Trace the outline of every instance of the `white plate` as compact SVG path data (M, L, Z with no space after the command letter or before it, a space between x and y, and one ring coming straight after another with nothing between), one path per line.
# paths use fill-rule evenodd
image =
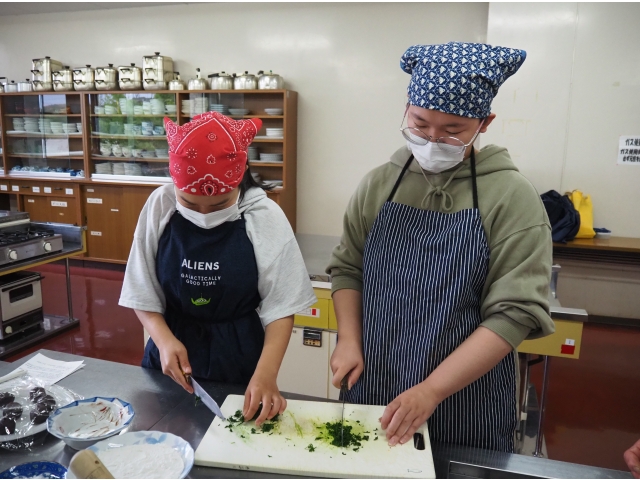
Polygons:
M181 456L184 466L183 470L179 478L185 478L188 474L193 466L194 462L194 451L188 442L181 438L173 434L155 431L141 431L139 432L128 432L117 437L104 440L87 448L92 451L100 458L101 453L111 450L124 447L138 445L163 445L171 448L177 451ZM76 478L70 470L65 478L72 479Z

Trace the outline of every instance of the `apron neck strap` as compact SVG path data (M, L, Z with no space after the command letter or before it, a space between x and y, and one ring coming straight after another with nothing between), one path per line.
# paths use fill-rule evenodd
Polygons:
M470 158L470 162L472 177L472 181L473 203L474 209L479 209L478 204L478 196L476 180L476 169L475 152L475 148L472 148ZM404 175L405 174L414 158L413 153L407 161L404 166L388 198L387 197L387 202L391 202L401 182Z
M405 174L414 158L414 154L411 154L409 158L405 164L387 200L387 202L391 202L399 186L404 175Z

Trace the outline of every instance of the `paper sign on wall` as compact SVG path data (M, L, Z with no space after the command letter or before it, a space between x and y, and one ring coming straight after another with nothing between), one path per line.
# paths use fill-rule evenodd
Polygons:
M40 193L40 187L34 187L36 186L32 187L33 194L34 193Z
M320 316L320 309L316 308L309 308L297 313L297 315L304 316L319 318Z
M67 195L73 195L73 189L68 188L64 190Z
M101 198L87 198L87 203L94 204L101 204L103 203Z
M92 231L89 233L93 236L102 236L102 232L98 231Z
M35 200L33 199L28 199L28 203L35 203Z
M61 201L51 201L51 206L58 207L67 207L67 202Z
M640 166L640 136L620 136L617 163L619 165L636 165Z
M573 339L566 339L563 345L561 345L561 354L573 355L575 352L575 340Z
M44 193L52 193L52 191L51 187L44 187Z
M0 185L0 190L3 191L8 191L8 186L6 185Z
M19 186L13 185L12 187L12 191L20 191L20 190Z

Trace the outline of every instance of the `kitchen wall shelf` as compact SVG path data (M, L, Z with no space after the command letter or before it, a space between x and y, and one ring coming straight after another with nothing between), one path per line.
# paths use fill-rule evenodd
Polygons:
M251 112L247 115L227 115L235 119L260 118L264 124L253 144L262 153L281 153L284 159L282 163L250 162L251 171L265 181L282 181L283 185L267 192L268 197L281 206L295 231L296 225L297 93L289 90L254 90L155 91L34 92L0 93L0 209L17 209L29 212L33 220L69 223L88 226L88 250L84 257L90 260L125 264L139 214L152 190L170 181L168 174L168 158L107 156L100 155L102 142L116 143L125 148L168 149L166 136L111 134L111 122L123 124L112 127L117 131L127 123L149 122L154 126L163 126L163 117L169 117L181 124L187 123L192 116L182 113L186 100L207 99L209 104L223 104L230 108L245 108ZM13 130L13 120L18 117L43 119L82 124L82 134L47 134ZM132 101L136 104L161 98L165 105L176 105L176 113L127 113L122 113L119 107L120 99ZM130 170L130 164L139 164L144 175L98 175L95 166L106 163L124 166ZM267 128L284 128L284 138L265 138ZM95 113L95 107L107 104L118 107L116 114ZM64 169L68 172L10 170L16 166L43 169ZM264 108L283 108L283 115L266 115ZM60 155L59 151L84 152L83 155Z

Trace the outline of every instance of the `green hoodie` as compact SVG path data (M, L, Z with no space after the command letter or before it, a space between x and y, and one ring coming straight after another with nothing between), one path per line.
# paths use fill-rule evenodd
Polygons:
M505 148L489 145L476 152L476 167L479 209L491 254L488 273L481 300L482 325L505 339L514 349L525 339L539 338L554 333L554 324L550 317L548 299L552 260L551 228L542 201L532 184L519 173ZM386 200L411 153L407 147L402 147L392 155L391 161L371 171L363 178L348 205L343 224L344 229L340 245L334 249L327 271L332 277L332 292L342 289L362 290L362 272L364 247L367 236L381 208ZM461 165L440 174L426 174L414 159L392 200L412 207L450 213L473 208L470 160L466 158Z

